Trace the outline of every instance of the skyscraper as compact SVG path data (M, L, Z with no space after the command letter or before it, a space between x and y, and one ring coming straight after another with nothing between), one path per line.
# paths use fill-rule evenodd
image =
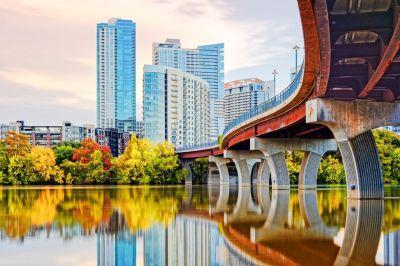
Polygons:
M154 142L159 142L167 140L178 148L197 145L210 142L209 131L210 118L209 113L209 87L207 82L201 78L175 68L151 65L144 65L144 78L143 82L144 90L144 137L149 139Z
M199 46L194 49L181 48L181 44L179 39L168 39L163 43L153 43L153 65L159 65L177 68L185 72L198 76L207 82L209 86L210 102L210 140L217 140L219 135L223 133L224 126L223 109L222 111L224 92L224 43Z
M117 19L113 18L106 23L101 23L97 24L97 126L101 128L115 128L122 132L134 131L136 119L136 24L130 20Z
M267 81L265 82L257 78L250 78L252 79L247 79L232 81L225 84L224 109L224 118L226 125L236 118L248 111L254 108L258 105L270 99L275 96L275 90L273 81Z

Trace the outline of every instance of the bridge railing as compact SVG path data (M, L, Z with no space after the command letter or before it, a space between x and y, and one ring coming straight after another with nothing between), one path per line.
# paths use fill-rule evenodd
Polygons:
M181 152L189 151L193 151L202 149L207 148L217 147L219 143L217 142L219 141L212 141L214 142L202 143L202 144L186 146L181 148L177 148L176 151Z
M223 135L225 135L234 128L240 124L255 117L276 107L281 104L294 94L294 93L301 84L303 76L304 68L304 64L303 64L293 80L285 89L275 96L236 118L227 125L223 131ZM200 150L201 149L214 147L218 146L218 141L213 142L190 146L186 146L175 150L180 152Z
M276 107L293 95L293 94L301 84L304 70L304 64L303 64L293 80L288 87L275 96L252 109L236 118L229 123L225 128L223 134L225 135L234 128L240 124L257 116Z

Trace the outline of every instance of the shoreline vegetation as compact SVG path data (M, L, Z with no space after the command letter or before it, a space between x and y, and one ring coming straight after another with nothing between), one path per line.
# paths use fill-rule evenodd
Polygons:
M112 156L109 148L101 145L90 139L84 139L81 143L65 142L54 148L31 146L27 136L13 132L9 132L4 141L0 142L0 185L130 185L135 184L139 185L150 184L179 184L183 182L186 172L180 166L172 145L166 142L154 145L149 140L137 138L133 135L123 154L116 158Z
M118 157L113 157L108 147L102 146L91 139L84 139L81 143L65 142L53 148L47 148L30 145L28 137L11 131L7 134L6 139L0 142L0 185L165 185L182 184L187 174L186 170L182 168L171 144L167 142L152 144L148 139L138 139L133 135L124 153ZM374 135L382 164L384 183L396 185L400 183L400 136L386 130L375 130ZM318 173L317 184L345 184L346 176L339 151L326 154L321 161ZM292 184L297 184L303 152L293 151L286 153L286 160ZM196 159L192 166L193 184L199 184L208 172L208 159Z

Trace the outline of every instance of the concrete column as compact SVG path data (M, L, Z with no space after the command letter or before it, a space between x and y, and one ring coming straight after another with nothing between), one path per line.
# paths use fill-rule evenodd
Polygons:
M360 199L369 198L383 198L383 175L379 155L372 132L368 131L359 135L351 140L343 142L339 142L339 147L342 157L346 173L347 193L349 198L356 198Z
M267 160L261 160L261 161L258 168L257 177L257 185L265 186L269 186L269 181L271 173L270 170Z
M224 158L232 160L235 164L238 175L238 180L239 186L246 185L251 185L251 169L255 162L255 159L264 159L263 153L259 152L240 150L227 150L225 151L224 152Z
M338 149L335 140L295 139L297 138L291 139L268 139L256 137L250 140L250 150L262 152L265 156L268 163L271 174L272 182L272 189L286 189L290 188L290 181L284 155L284 151L305 151L306 155L302 165L302 170L300 174L299 183L300 188L316 188L317 171L321 157L328 151Z
M232 161L229 159L225 159L220 157L214 156L210 156L209 159L210 162L214 162L216 164L219 171L220 177L220 185L229 184L229 172L227 166L228 163Z
M324 125L330 129L334 135L342 155L346 173L348 197L363 199L383 198L383 179L381 165L376 145L371 130L383 126L400 125L400 103L388 103L364 101L346 101L323 99L315 99L307 102L306 111L306 122L320 124Z
M347 203L347 210L345 230L342 244L334 264L337 265L374 265L377 251L381 234L381 229L383 222L383 217L384 211L383 204L383 200L361 200L349 199Z
M284 152L280 152L269 156L266 156L266 160L269 166L271 177L272 189L289 189L290 187L290 180L284 155Z

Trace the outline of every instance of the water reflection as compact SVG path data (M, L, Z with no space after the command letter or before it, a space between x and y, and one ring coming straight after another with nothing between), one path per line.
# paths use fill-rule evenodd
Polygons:
M381 264L392 265L400 263L400 191L396 186L385 190L386 200L346 200L346 189L294 190L271 190L267 187L210 186L206 187L184 187L60 188L0 189L0 264L81 265L228 265L290 264L319 265Z

